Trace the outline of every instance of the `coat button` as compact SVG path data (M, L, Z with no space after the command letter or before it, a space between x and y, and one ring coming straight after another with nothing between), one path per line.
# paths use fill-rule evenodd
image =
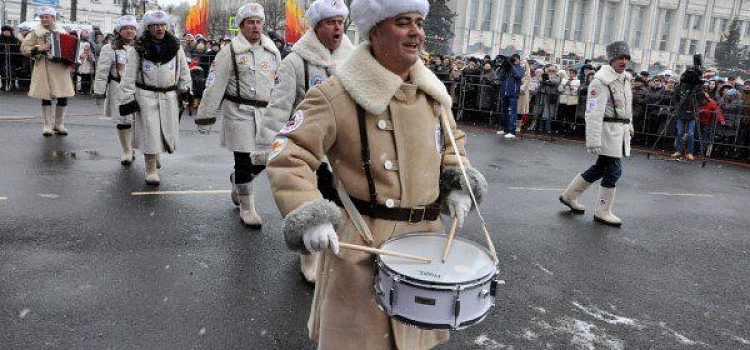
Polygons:
M393 208L395 205L395 203L393 199L387 199L385 202L386 207L391 208Z
M388 160L385 163L385 168L388 170L392 170L394 169L394 165L392 161Z
M387 124L385 120L380 120L378 123L378 128L382 130L385 130L387 126Z

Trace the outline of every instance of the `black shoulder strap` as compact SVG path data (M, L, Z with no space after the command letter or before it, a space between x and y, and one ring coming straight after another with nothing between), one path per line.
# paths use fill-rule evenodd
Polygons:
M357 110L361 144L361 153L365 175L368 183L369 197L370 206L373 213L376 212L377 202L377 194L374 181L371 170L371 162L369 144L366 125L366 112L361 106L357 105Z
M240 92L240 83L239 76L238 67L235 55L235 51L233 47L233 43L230 42L230 54L232 61L235 78L236 92L236 97L241 97Z
M619 118L616 108L617 108L616 103L615 105L614 95L610 85L607 85L609 91L610 97L610 101L611 101L613 106L614 118ZM605 109L606 111L606 107L605 105Z
M304 75L304 82L305 90L304 88L305 93L309 90L310 86L309 85L309 65L307 60L303 58L302 59L303 63Z

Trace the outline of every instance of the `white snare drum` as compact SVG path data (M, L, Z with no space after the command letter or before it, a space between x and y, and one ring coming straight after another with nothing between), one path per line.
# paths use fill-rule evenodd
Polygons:
M416 233L395 237L381 245L381 249L411 254L429 258L433 261L427 264L390 256L380 255L377 261L378 270L375 283L376 295L380 305L388 315L406 324L424 329L439 330L452 330L461 329L481 322L494 305L498 270L488 250L475 243L456 237L453 242L450 255L444 264L441 260L447 236L439 234L425 233Z

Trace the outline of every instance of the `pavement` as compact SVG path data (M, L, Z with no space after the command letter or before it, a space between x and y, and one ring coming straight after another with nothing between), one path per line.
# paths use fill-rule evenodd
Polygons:
M120 148L112 122L103 118L90 99L72 98L67 136L42 137L38 102L19 95L0 95L0 349L315 349L305 329L313 288L301 280L297 256L284 247L280 216L269 191L267 178L261 175L256 186L258 210L266 223L260 232L243 228L229 196L230 153L220 148L217 133L199 136L190 116L183 119L177 154L164 156L159 193L144 184L142 154L130 168L119 165ZM470 160L488 179L491 190L481 208L499 254L501 284L495 308L483 323L452 333L450 342L436 349L750 349L750 218L747 207L750 196L750 171L744 167L711 162L703 169L699 164L657 160L638 153L624 161L624 174L618 185L615 211L625 222L619 230L592 222L597 189L593 186L580 200L590 208L585 215L572 215L556 198L572 177L595 161L580 144L529 139L506 141L486 129L468 128ZM479 220L473 213L457 235L482 243Z

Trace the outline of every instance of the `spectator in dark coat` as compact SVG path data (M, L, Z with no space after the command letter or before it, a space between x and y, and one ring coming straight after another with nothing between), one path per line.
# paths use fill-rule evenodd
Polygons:
M542 106L542 118L544 121L544 129L547 133L551 133L551 119L556 117L559 94L560 77L557 74L557 68L553 65L546 66L542 75L542 79L540 82L540 91Z
M643 131L644 125L644 118L648 101L649 92L645 85L645 79L640 76L634 79L632 85L632 93L633 99L632 103L633 117L633 122L634 128L638 131Z
M484 111L490 111L494 110L494 106L497 96L496 90L497 82L497 77L495 72L494 72L490 63L484 63L482 72L480 78L480 109Z
M517 114L517 104L520 91L521 81L525 74L525 70L520 64L520 55L514 54L510 60L504 60L502 66L496 70L497 79L500 83L500 112L506 134L504 138L511 139L515 138ZM501 129L500 134L504 133Z
M16 70L21 67L21 58L23 57L20 53L20 42L14 35L12 26L3 25L2 28L2 32L0 35L0 76L2 76L2 85L5 90L11 90L15 89L15 78Z

